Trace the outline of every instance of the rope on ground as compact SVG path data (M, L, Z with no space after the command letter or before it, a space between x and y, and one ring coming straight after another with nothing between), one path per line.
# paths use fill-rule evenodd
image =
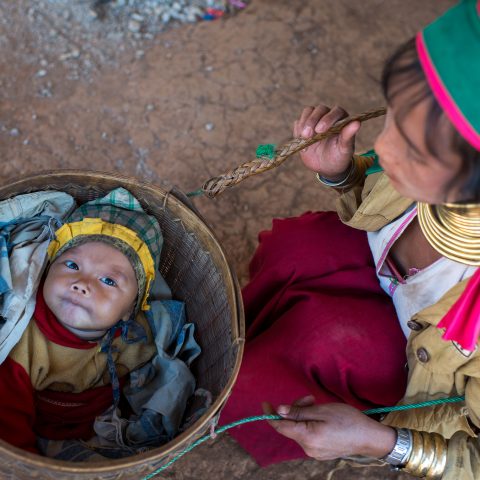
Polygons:
M141 480L149 480L168 468L186 454L206 441L230 429L240 425L252 422L266 420L282 420L283 417L276 415L262 415L258 416L247 417L215 429L211 434L201 437L183 450L164 465L146 476ZM362 412L367 415L419 408L440 404L461 402L465 400L465 396L458 396L404 405L399 405L391 407L384 407L366 410Z

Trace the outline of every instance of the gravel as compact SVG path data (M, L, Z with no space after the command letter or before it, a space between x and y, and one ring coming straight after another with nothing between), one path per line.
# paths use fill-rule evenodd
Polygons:
M201 21L211 21L243 10L251 0L43 0L32 2L0 2L0 23L7 25L11 23L9 19L25 17L35 50L31 52L31 63L37 67L35 75L38 83L38 94L44 97L53 95L52 85L44 80L48 78L49 68L60 62L66 66L68 71L67 80L89 79L94 71L104 66L116 66L120 56L129 55L132 61L142 59L150 43L161 43L161 33L169 29Z

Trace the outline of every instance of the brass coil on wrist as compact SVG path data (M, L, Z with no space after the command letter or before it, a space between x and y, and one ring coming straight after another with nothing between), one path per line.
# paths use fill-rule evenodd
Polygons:
M469 265L480 266L480 204L453 204L431 205L419 202L417 206L419 223L422 230L429 243L442 255L455 261Z
M413 430L412 435L413 443L412 452L403 469L405 471L416 477L425 478L428 480L440 480L446 467L447 453L447 442L442 436L436 433L422 432Z
M427 471L426 476L427 479L437 479L441 478L446 467L447 455L447 444L445 439L441 435L434 433L433 436L435 444L435 450L436 452L435 459L429 470Z

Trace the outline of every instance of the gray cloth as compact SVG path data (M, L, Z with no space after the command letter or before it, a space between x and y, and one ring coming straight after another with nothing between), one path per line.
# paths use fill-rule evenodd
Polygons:
M0 202L0 314L1 318L0 331L0 364L4 361L23 333L34 312L36 295L37 290L48 260L47 248L55 230L74 208L75 204L73 197L63 192L49 191L40 191L22 195Z

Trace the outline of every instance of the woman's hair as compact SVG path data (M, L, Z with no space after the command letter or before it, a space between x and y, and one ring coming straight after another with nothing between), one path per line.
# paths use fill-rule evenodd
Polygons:
M403 102L397 114L396 119L399 129L403 119L409 111L419 103L425 100L429 102L425 132L425 142L428 152L442 161L442 154L438 146L438 139L442 134L439 128L444 113L434 96L428 84L417 54L415 43L415 37L401 46L386 62L382 75L382 86L384 95L388 103L391 103L398 94L408 91L407 100ZM480 201L480 153L461 136L452 125L450 143L452 151L460 156L462 163L462 168L457 177L452 180L449 188L461 178L465 179L462 187L463 201Z

